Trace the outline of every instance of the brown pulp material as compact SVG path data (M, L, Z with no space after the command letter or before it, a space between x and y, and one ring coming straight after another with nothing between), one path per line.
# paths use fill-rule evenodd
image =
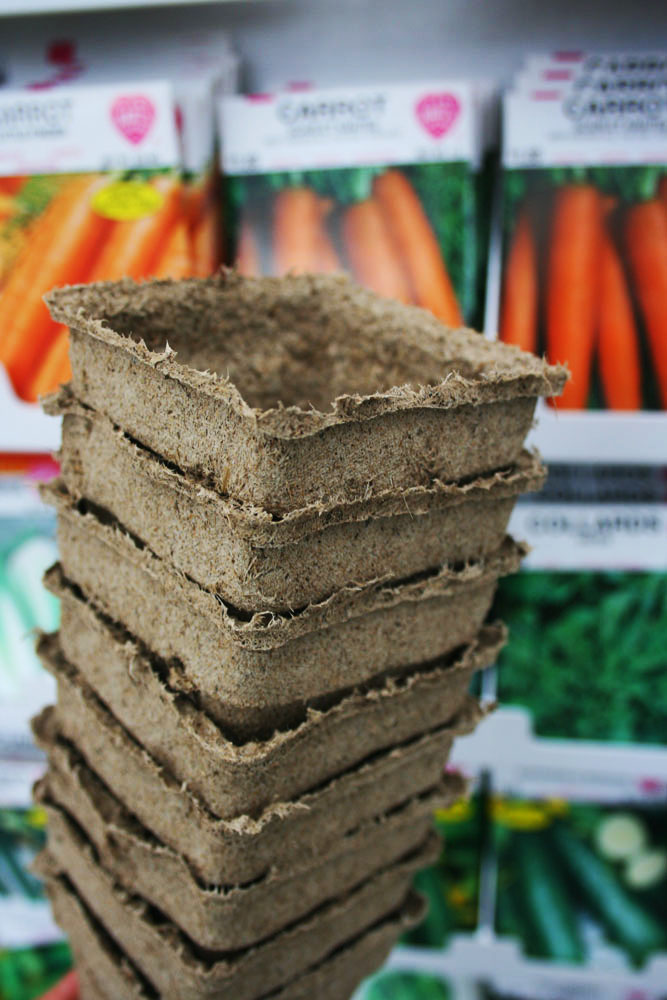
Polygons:
M318 502L329 504L362 498L385 490L457 480L514 464L532 419L536 397L560 394L568 373L509 345L489 341L470 330L445 328L428 312L380 298L337 275L247 279L228 272L212 279L137 284L128 280L58 290L47 297L53 318L70 326L74 395L108 417L130 435L177 466L211 482L217 490L279 514Z
M197 613L210 620L220 633L244 648L255 650L273 650L311 632L319 631L367 614L408 602L416 603L437 596L451 595L459 588L478 584L500 574L515 571L527 548L506 538L501 547L486 559L462 565L445 565L403 580L395 581L372 581L363 586L346 587L320 602L294 612L281 614L269 612L243 613L174 569L167 561L157 558L152 551L130 535L118 521L100 512L98 517L85 501L76 502L64 489L62 484L57 481L41 488L42 498L57 510L62 538L60 549L64 559L66 549L83 562L87 550L94 551L103 563L112 559L121 589L127 590L125 576L130 573L130 563L142 575L142 584L153 579L162 599L187 605L189 614ZM81 586L94 598L97 591Z
M389 668L372 675L373 663L358 666L345 660L324 677L308 676L305 694L311 696L305 701L283 704L274 702L280 688L280 676L265 676L257 671L250 677L226 667L190 670L178 660L164 661L119 625L98 612L92 604L83 600L77 588L72 586L55 566L46 576L47 588L61 600L60 645L65 656L99 691L109 684L120 684L127 699L140 701L136 710L151 714L150 699L169 692L172 700L199 707L220 727L228 739L240 742L265 739L277 729L294 728L306 719L309 709L325 710L353 691L358 681L377 686L390 677L397 678L435 667L476 636L491 604L496 581L460 592L447 601L447 613L440 616L441 625L449 630L439 641L434 634L432 649L445 651L442 656L424 663L393 664L399 653L389 663ZM405 619L397 627L417 627L420 623L419 613L408 614L415 606L407 605ZM391 639L391 631L387 625L387 644ZM247 704L252 697L256 704Z
M355 504L309 508L278 519L263 511L223 497L167 465L150 452L134 443L107 419L77 404L65 391L53 405L55 412L64 412L63 435L60 463L66 490L75 499L85 498L108 512L154 552L204 587L242 610L282 612L320 602L342 588L408 577L442 564L480 560L499 549L518 493L540 489L545 471L536 457L524 453L515 467L462 484L440 484L392 492Z
M100 696L113 715L153 756L191 789L219 818L230 819L240 815L256 816L273 803L290 800L317 787L382 750L448 724L464 709L472 673L493 663L505 640L505 630L498 625L482 628L477 638L451 665L431 669L397 680L389 679L380 687L353 693L323 712L310 709L304 722L295 728L276 732L266 740L238 745L230 742L208 716L185 699L176 698L160 681L146 661L135 661L133 674L146 677L145 697L137 698L132 677L124 673L99 671L95 677L102 689L96 692L62 654L56 635L42 637L37 649L43 664L58 681L58 716L65 735L78 744L86 715L101 713Z
M47 892L57 921L68 935L84 990L81 1000L157 1000L157 993L113 941L83 902L67 879L49 872L46 859L42 859ZM425 905L421 898L412 892L401 908L284 987L270 993L263 992L257 996L261 1000L340 1000L351 995L360 981L382 964L395 941L424 917Z
M338 595L295 616L254 616L248 621L241 620L215 598L146 550L137 547L127 535L89 514L78 513L56 492L59 509L58 535L65 583L57 570L48 575L48 584L58 590L73 583L90 599L94 608L169 665L173 688L182 692L196 691L199 705L234 737L242 740L300 721L307 705L325 707L331 696L384 675L405 673L424 662L443 657L474 638L491 605L498 576L516 571L525 549L508 539L495 555L481 563L440 570L397 586L378 586ZM67 633L65 641L77 641Z
M80 775L75 763L77 752L116 798L149 831L183 859L202 883L209 886L240 885L265 876L270 871L311 866L349 832L438 785L455 736L470 732L483 716L472 699L454 723L400 746L394 746L299 799L274 804L256 818L241 816L227 822L213 815L189 789L141 748L100 703L81 702L76 737L66 741L54 708L47 708L32 721L36 741L48 754L69 760L69 769Z
M415 872L433 862L439 853L440 841L435 833L430 834L420 847L393 865L378 872L349 893L339 895L314 913L258 944L234 953L212 952L197 948L168 920L139 897L122 889L98 863L94 850L82 832L62 817L57 837L49 836L47 863L50 869L66 876L74 886L79 896L122 950L166 1000L250 1000L285 985L400 907L405 900Z
M368 820L338 839L317 858L295 858L290 866L272 869L246 885L218 886L204 885L196 878L183 858L148 834L71 749L56 741L49 749L50 772L36 786L36 800L46 809L49 821L49 846L67 835L67 824L73 821L91 839L101 865L129 892L140 895L167 916L195 943L208 950L233 951L245 948L304 918L329 900L347 894L371 876L417 850L425 841L434 809L450 805L465 793L465 782L456 774L445 776L437 787L413 798L384 815Z

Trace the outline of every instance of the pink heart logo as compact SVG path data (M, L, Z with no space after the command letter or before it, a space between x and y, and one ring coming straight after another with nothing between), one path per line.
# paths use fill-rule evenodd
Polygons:
M155 118L155 108L152 102L146 97L142 95L130 95L119 97L114 101L111 110L111 119L116 127L126 139L135 145L141 143L149 131Z
M421 124L432 137L438 139L445 135L456 121L460 111L460 103L454 95L447 93L433 93L425 96L419 100L416 106L416 115Z

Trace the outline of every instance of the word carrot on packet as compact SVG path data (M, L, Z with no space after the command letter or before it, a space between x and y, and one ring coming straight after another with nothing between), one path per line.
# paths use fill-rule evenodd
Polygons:
M548 460L663 462L667 399L667 53L628 54L558 53L528 60L504 99L503 118L501 245L502 263L500 283L488 292L496 301L500 338L569 366L572 377L558 403L559 416L542 409L537 441Z
M480 318L484 250L482 158L482 88L471 83L436 80L419 84L310 89L225 98L219 107L231 258L243 274L274 274L347 270L364 285L385 296L424 306L448 324L477 323Z

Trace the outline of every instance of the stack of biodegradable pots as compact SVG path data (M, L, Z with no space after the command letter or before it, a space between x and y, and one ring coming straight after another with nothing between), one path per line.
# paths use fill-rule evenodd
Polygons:
M429 815L464 792L460 778L443 773L452 740L475 725L482 713L467 691L474 672L492 663L505 638L501 624L484 625L499 575L516 571L523 549L504 534L517 494L538 488L544 475L538 459L521 451L538 395L558 394L566 372L467 330L448 331L426 312L385 301L337 276L247 280L230 273L213 279L135 284L130 281L65 289L49 296L53 316L70 327L73 381L47 406L63 416L62 477L44 491L58 513L60 562L47 573L47 585L62 601L62 628L38 642L42 660L58 682L58 703L34 720L36 738L49 756L49 771L35 792L49 813L49 843L39 862L57 918L70 937L85 999L343 1000L383 960L396 938L422 916L422 901L409 890L413 874L438 854Z

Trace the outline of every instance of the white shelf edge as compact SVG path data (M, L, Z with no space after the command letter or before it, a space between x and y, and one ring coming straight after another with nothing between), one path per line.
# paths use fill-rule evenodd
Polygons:
M44 773L46 769L46 761L37 759L33 760L19 760L0 756L0 809L8 808L29 808L32 804L32 786Z
M174 6L184 7L207 4L216 4L222 2L239 2L239 0L70 0L66 3L61 0L11 0L4 3L0 0L0 16L12 16L79 13L101 11L120 11L124 10ZM240 0L245 3L255 3L259 0Z
M502 988L517 991L517 995L539 1000L557 989L566 991L568 997L590 1000L611 1000L634 991L641 992L643 1000L657 1000L664 995L664 987L667 980L667 954L656 955L641 969L592 965L571 965L530 958L523 955L516 940L502 939L488 933L454 935L444 950L399 946L393 950L386 965L387 969L428 973L441 977L468 976L472 979L482 979Z
M24 402L17 397L12 388L5 368L0 364L0 410L3 416L0 432L0 451L19 453L47 453L56 451L60 444L61 418L46 415L38 404Z
M17 949L47 945L64 940L64 933L57 925L52 914L50 904L45 900L31 900L18 896L11 896L0 899L0 939L3 943L3 948Z
M661 411L622 412L614 411L566 411L555 409L540 400L536 410L536 425L527 438L526 447L538 447L546 462L578 463L665 465L666 461L667 412Z
M578 801L595 801L601 803L635 802L654 803L667 801L667 746L545 738L533 734L530 712L520 707L501 706L484 720L471 735L456 740L450 760L450 765L474 776L484 769L493 771L494 788L500 793L520 794L529 797L555 797Z

